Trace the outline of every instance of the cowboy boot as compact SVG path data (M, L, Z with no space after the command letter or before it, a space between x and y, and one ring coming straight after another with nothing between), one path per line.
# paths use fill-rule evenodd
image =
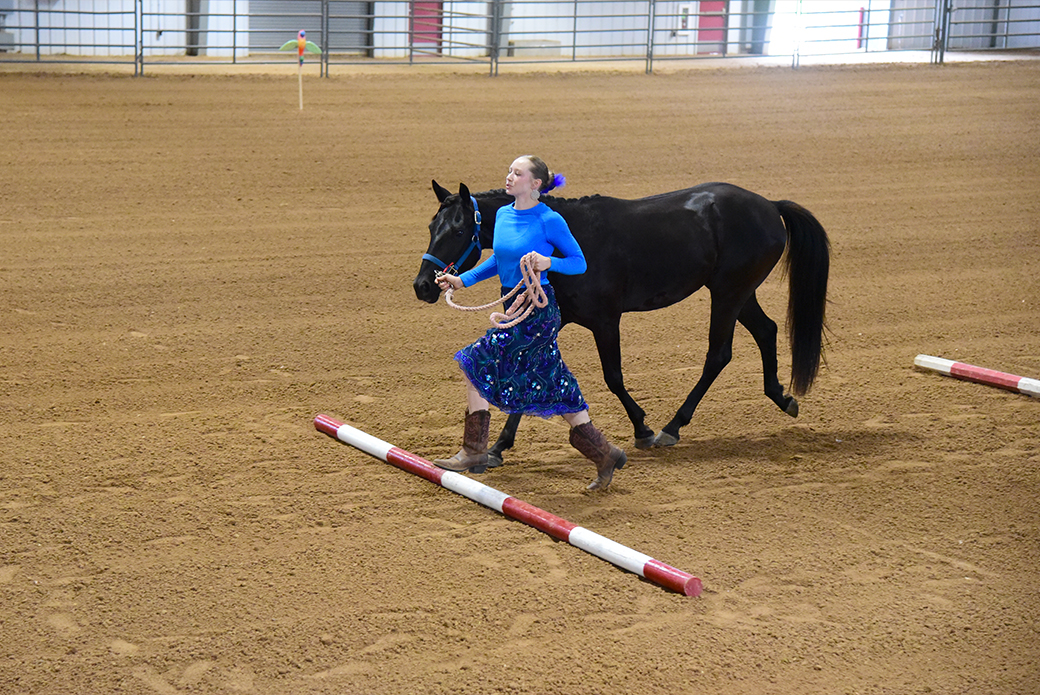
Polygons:
M462 449L451 458L433 460L434 464L443 469L459 472L483 473L488 466L488 441L490 422L490 413L486 408L472 413L467 410L464 428L464 439Z
M626 453L609 442L603 434L590 421L581 425L571 428L569 437L571 445L597 466L598 477L586 488L591 491L605 490L610 484L614 471L623 467L627 460Z

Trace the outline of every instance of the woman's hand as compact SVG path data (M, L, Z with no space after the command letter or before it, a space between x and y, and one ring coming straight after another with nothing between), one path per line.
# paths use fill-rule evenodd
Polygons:
M545 256L536 252L530 252L526 257L532 269L536 272L542 272L550 269L551 265L551 257Z
M441 289L445 291L452 288L457 290L464 287L462 280L458 276L449 274L443 274L436 278L436 282Z

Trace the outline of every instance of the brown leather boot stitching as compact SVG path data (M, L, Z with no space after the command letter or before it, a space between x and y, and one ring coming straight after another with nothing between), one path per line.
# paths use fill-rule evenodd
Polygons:
M449 459L437 459L432 462L443 469L459 472L483 473L488 465L488 442L490 423L490 412L485 409L473 413L467 412L465 419L463 445L462 449Z
M569 437L571 445L596 465L598 477L586 488L591 491L606 490L612 479L614 471L623 467L627 460L626 454L607 440L605 436L590 422L571 428Z

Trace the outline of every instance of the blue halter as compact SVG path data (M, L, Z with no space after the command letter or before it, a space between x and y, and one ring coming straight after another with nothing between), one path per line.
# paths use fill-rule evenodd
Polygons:
M453 269L457 270L476 248L478 253L482 250L479 238L481 227L481 214L476 200L474 196L470 196L474 209L474 219L475 225L472 239L470 244L455 263L446 263L429 253L423 254L422 259L431 261L441 269L441 272L447 273Z

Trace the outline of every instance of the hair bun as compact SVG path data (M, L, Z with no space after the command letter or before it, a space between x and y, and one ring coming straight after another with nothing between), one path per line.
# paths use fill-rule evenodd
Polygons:
M547 192L551 191L557 188L563 187L566 183L566 179L564 175L559 173L554 173L548 186L545 191Z

